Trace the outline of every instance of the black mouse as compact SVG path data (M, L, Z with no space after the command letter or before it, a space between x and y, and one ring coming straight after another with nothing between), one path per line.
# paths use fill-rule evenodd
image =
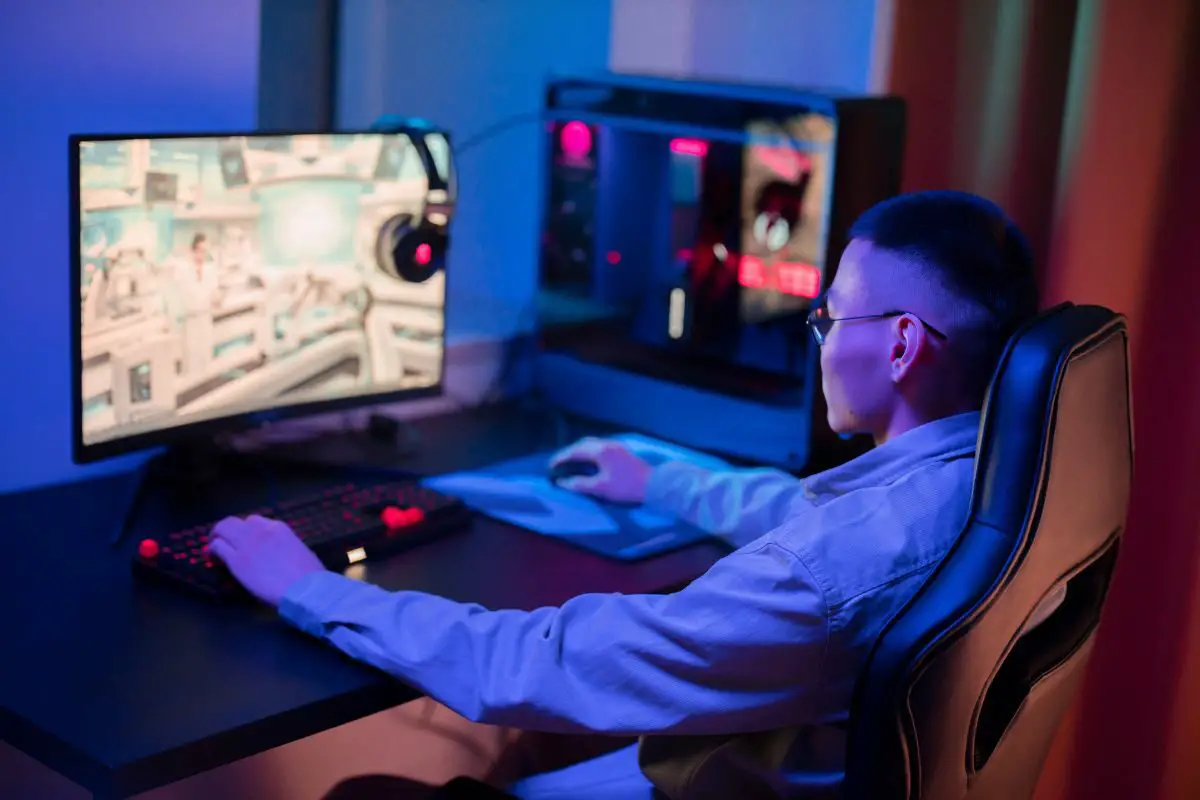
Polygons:
M600 469L595 461L582 458L571 458L556 464L549 469L548 478L551 482L556 484L565 479L579 477L592 477L599 473Z

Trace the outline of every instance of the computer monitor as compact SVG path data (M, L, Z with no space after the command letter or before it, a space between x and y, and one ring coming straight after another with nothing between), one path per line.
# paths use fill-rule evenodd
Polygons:
M446 293L444 263L455 193L449 139L443 131L421 130L381 133L72 136L70 142L72 228L73 456L81 464L137 449L178 443L289 416L438 394L443 386Z

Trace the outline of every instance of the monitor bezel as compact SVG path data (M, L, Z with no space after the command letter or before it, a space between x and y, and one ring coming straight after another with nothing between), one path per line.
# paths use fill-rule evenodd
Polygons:
M450 294L447 277L442 300L443 325L439 374L436 383L426 387L405 388L331 399L298 402L255 411L244 412L91 443L84 442L83 426L81 306L82 300L81 249L80 145L85 142L211 138L258 138L311 135L362 135L439 134L445 138L453 156L453 142L447 129L433 127L381 130L364 129L344 130L283 130L134 133L75 133L68 136L70 286L69 319L71 393L72 461L80 466L135 452L196 442L222 434L245 432L266 423L403 401L442 397L446 392L447 340L445 321L448 317Z

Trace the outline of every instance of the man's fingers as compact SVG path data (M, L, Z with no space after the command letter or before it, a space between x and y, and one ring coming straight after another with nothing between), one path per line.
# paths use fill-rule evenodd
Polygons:
M549 463L551 467L556 466L564 461L597 455L608 444L605 440L594 437L587 437L565 448L552 456Z
M235 547L244 539L246 531L246 521L237 517L227 517L216 523L211 529L210 538L214 541L221 539L226 541Z
M562 480L558 482L559 487L575 492L591 492L599 489L602 483L599 475L590 477L575 477Z
M228 565L230 556L235 552L235 548L225 539L214 538L208 545L209 552Z

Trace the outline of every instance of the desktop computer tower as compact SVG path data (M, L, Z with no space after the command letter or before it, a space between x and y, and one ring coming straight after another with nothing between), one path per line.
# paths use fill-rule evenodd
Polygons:
M851 224L866 208L900 191L906 108L899 98L848 96L778 87L760 87L635 76L553 80L546 92L545 184L536 380L543 394L570 410L748 461L807 471L843 461L865 449L865 443L841 441L828 429L821 390L818 352L804 325L809 309L832 279Z

